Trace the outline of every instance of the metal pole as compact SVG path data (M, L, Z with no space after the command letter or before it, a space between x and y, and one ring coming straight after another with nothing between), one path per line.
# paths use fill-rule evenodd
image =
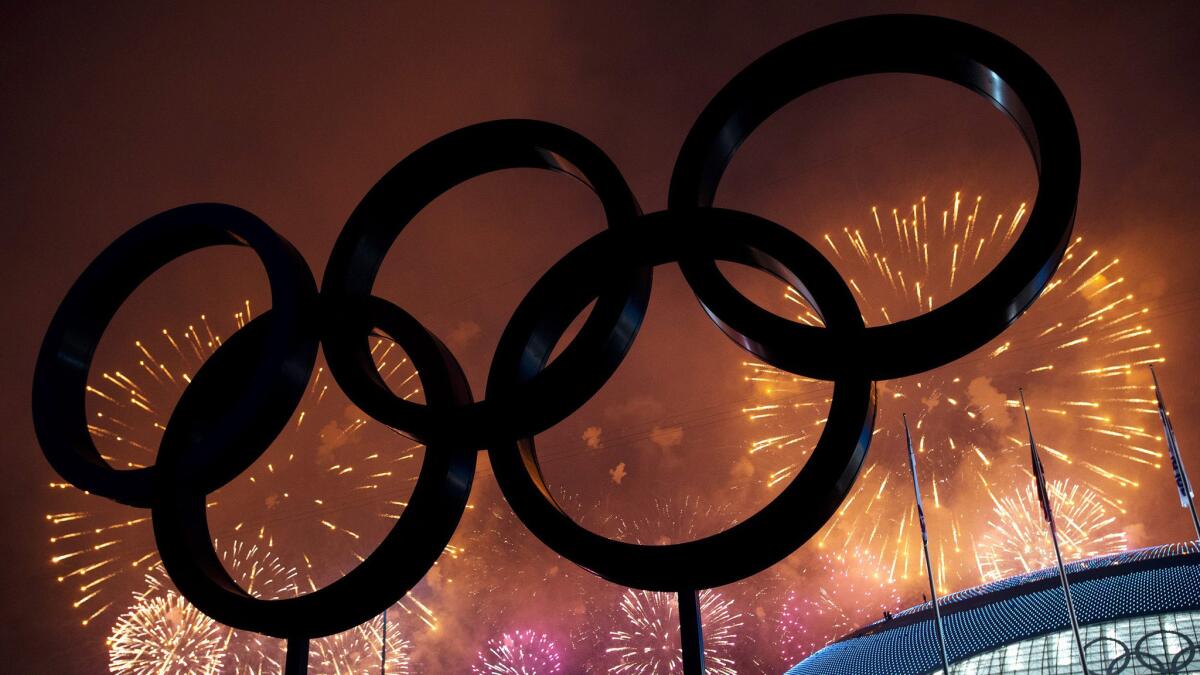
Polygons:
M938 600L929 548L927 532L914 452L906 414L902 415L909 458L909 464L913 480L914 490L921 531L925 563L928 576L931 601L934 610L936 631L945 675L950 675L950 662L945 637L945 632Z
M705 675L704 660L703 631L697 590L687 590L678 592L678 603L683 666L683 675Z
M284 675L306 675L307 671L309 646L307 638L291 638L287 640L286 657L284 671Z
M383 613L381 648L381 675L386 675L387 641L387 610L386 607Z
M1200 517L1198 517L1191 486L1179 451L1176 437L1165 404L1154 367L1150 364L1150 370L1152 374L1160 418L1164 428L1164 434L1182 504L1189 509L1193 525L1197 535L1197 541L1200 542Z
M1086 657L1069 582L1059 546L1053 509L1045 479L1044 471L1033 435L1028 411L1022 388L1019 392L1029 436L1032 460L1039 499L1042 503L1044 517L1048 521L1060 579L1063 590L1069 620L1081 660L1082 673L1088 675Z
M1085 652L1082 642L1079 626L1068 579L1058 543L1055 525L1051 522L1051 531L1060 579L1064 592L1069 619L1080 656L1084 675L1088 675Z

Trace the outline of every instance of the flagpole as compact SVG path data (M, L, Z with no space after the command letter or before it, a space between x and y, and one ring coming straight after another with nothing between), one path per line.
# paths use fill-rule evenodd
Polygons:
M1197 515L1193 492L1179 450L1176 437L1164 401L1154 367L1149 365L1152 374L1160 418L1164 428L1164 433L1182 506L1190 509L1191 520L1197 535L1197 541L1200 542L1200 519Z
M1024 399L1023 389L1019 389L1021 404L1027 426L1036 486L1044 517L1049 526L1061 584L1063 590L1068 616L1080 657L1083 675L1088 675L1086 656L1068 578L1059 546L1055 520L1043 468L1033 435L1028 409Z
M943 622L939 606L929 548L927 532L914 452L906 415L902 415L906 438L910 470L912 475L916 504L920 525L925 563L928 576L931 601L933 606L936 630L939 644L941 657L945 675L950 675L950 667Z
M383 613L382 628L381 651L381 664L380 675L386 675L387 644L387 608L385 608Z

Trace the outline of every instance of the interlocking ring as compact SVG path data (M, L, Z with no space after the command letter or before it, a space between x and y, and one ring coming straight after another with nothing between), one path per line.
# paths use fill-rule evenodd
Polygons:
M542 475L532 438L493 446L488 455L496 478L513 511L538 538L564 557L615 583L649 590L678 591L724 585L756 573L793 552L823 525L849 490L864 460L874 424L876 390L870 380L846 377L835 381L829 417L813 452L795 478L764 509L727 530L699 540L669 545L639 545L607 539L573 522L554 501ZM811 245L773 222L745 213L716 208L658 212L644 217L635 231L606 230L572 251L543 276L516 311L501 337L488 379L487 396L503 396L526 379L536 377L569 324L604 288L601 275L611 271L612 260L623 258L624 268L710 258L740 263L762 269L806 293L831 332L861 330L863 321L850 290L830 263ZM694 289L702 302L713 289Z
M364 196L335 243L319 293L307 266L292 246L253 215L234 207L214 204L188 205L153 217L119 238L86 269L57 310L38 357L33 394L34 422L44 453L59 474L79 488L150 511L163 565L182 593L203 612L229 625L299 642L289 650L289 673L304 665L304 640L348 629L383 610L420 580L448 541L466 506L478 450L487 449L504 496L531 532L564 557L616 583L651 590L693 592L756 574L794 551L822 526L847 495L865 458L874 425L875 380L912 374L949 362L995 338L1038 296L1060 261L1073 224L1080 172L1077 133L1066 102L1048 75L1029 57L997 36L959 22L924 16L883 16L846 21L796 38L757 60L719 93L700 116L681 149L671 180L668 210L644 215L621 174L602 151L570 129L532 120L500 120L467 127L430 142L397 164ZM1008 113L1024 134L1039 170L1039 191L1025 229L1004 259L975 286L939 309L900 323L867 329L852 294L830 263L809 243L783 227L751 214L712 207L717 184L735 149L766 118L802 93L844 78L884 71L931 75L977 91ZM833 402L824 431L803 468L770 504L726 531L681 545L645 546L609 540L578 526L558 507L540 471L533 436L556 425L594 396L617 369L637 335L648 306L653 266L677 262L706 314L744 350L787 371L834 382ZM264 602L249 596L224 570L211 544L204 498L257 460L294 412L312 371L319 341L336 381L363 412L428 446L410 504L384 540L358 567L325 588L297 598ZM391 245L414 215L454 186L488 172L519 167L547 169L572 176L591 188L603 206L608 227L570 251L535 284L506 326L489 372L485 398L475 402L456 359L440 341L401 308L372 294L375 278ZM272 308L229 338L198 371L170 417L153 467L120 472L104 463L87 432L83 398L92 356L106 325L134 288L169 261L195 249L220 244L248 245L263 262L272 291ZM719 259L749 265L781 278L806 295L823 319L823 328L796 324L754 305L718 273ZM427 396L423 406L397 398L379 377L366 344L371 331L387 333L412 358ZM592 304L583 327L554 360L546 363L572 321Z
M1090 640L1085 647L1085 655L1094 645L1106 642L1114 643L1122 649L1122 653L1109 660L1107 664L1101 664L1104 675L1118 675L1125 672L1135 657L1140 667L1151 673L1166 675L1185 672L1196 658L1200 648L1187 634L1174 630L1160 629L1142 635L1131 650L1128 644L1114 637L1102 636ZM1145 649L1146 643L1152 639L1166 640L1167 636L1174 636L1181 644L1179 651L1174 654L1164 652L1161 656ZM1094 670L1094 666L1088 666Z
M299 252L254 215L235 207L219 204L198 204L172 209L144 221L113 242L84 271L58 308L42 344L35 371L33 395L34 427L44 454L59 475L78 488L134 507L151 507L160 473L155 465L133 470L114 470L101 457L88 430L85 405L87 377L95 350L109 322L136 287L165 265L188 252L219 245L248 246L261 260L270 284L272 303L271 320L259 322L252 332L261 333L271 346L248 365L239 387L226 390L212 402L217 408L208 428L196 427L186 462L192 480L207 492L215 491L249 467L279 433L300 401L315 359L317 344L315 329L316 286L311 273Z
M180 592L207 615L223 623L256 632L290 638L332 634L360 624L379 614L419 582L448 544L465 508L475 469L476 450L467 447L432 444L427 446L418 480L406 508L373 553L365 561L328 586L294 598L267 600L257 599L238 586L223 567L213 545L206 517L206 490L184 479L190 448L188 429L207 421L211 408L206 396L228 390L219 382L260 359L267 344L254 329L254 323L270 317L268 312L231 336L202 366L178 402L166 427L157 460L161 475L174 479L160 481L161 490L152 508L153 529L163 565ZM375 297L362 310L372 323L404 349L419 374L425 396L431 405L463 405L471 401L467 380L444 345L403 310ZM184 430L172 434L176 423Z
M856 334L831 331L782 319L735 293L726 293L724 305L706 307L726 334L770 364L797 374L828 380L847 375L863 375L875 380L903 377L944 365L986 344L1016 319L1034 300L1053 274L1070 240L1080 177L1080 155L1077 130L1067 102L1047 72L1017 47L986 31L950 19L914 15L868 17L831 25L793 39L757 60L722 89L703 111L683 144L671 178L669 207L712 206L719 181L738 147L770 115L805 93L843 79L877 73L906 73L932 76L974 90L1010 116L1027 142L1039 175L1039 189L1023 231L999 264L973 287L939 308L906 320L870 328ZM712 259L698 259L680 263L690 285L727 284Z
M501 399L492 398L459 406L422 405L399 398L389 389L373 364L367 338L372 327L353 311L355 303L370 296L376 276L393 241L420 210L454 186L485 173L511 168L540 168L566 174L589 186L601 202L609 228L629 228L641 212L636 200L612 161L598 148L580 135L559 126L530 120L501 120L475 125L447 134L414 152L388 172L359 203L336 242L322 282L322 293L332 314L325 327L324 346L331 373L349 397L369 415L425 443L451 439L481 448L490 443L526 436L546 430L583 405L612 374L631 345L650 295L650 273L632 268L616 279L608 279L595 307L574 340L552 366Z

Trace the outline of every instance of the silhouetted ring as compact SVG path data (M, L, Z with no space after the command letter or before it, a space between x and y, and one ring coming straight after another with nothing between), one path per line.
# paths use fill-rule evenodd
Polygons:
M248 468L285 424L303 393L316 356L317 336L315 325L316 287L310 271L299 252L253 214L231 205L208 203L176 207L141 222L108 246L82 273L59 306L44 339L35 369L33 394L34 428L45 455L59 475L78 488L134 507L149 507L156 487L156 467L120 471L107 464L98 452L88 429L85 395L93 355L109 322L134 290L161 267L190 252L212 246L233 245L250 247L262 263L270 285L273 319L269 327L260 322L270 344L247 369L242 386L215 402L221 409L209 428L196 429L190 438L188 483L212 492Z
M975 350L1001 333L1036 298L1056 269L1070 239L1080 179L1080 154L1077 130L1065 99L1049 75L1030 57L1006 40L968 24L933 16L889 15L849 20L814 30L773 49L741 72L715 96L696 121L680 151L671 180L669 209L713 205L720 179L737 149L761 123L792 100L822 86L852 77L880 73L906 73L926 75L958 84L984 96L1009 115L1025 138L1038 171L1039 189L1024 229L1004 258L977 284L943 306L908 320L866 329L857 337L781 319L739 295L726 296L727 304L706 306L725 332L767 362L787 371L824 380L856 374L876 380L898 378L933 369ZM680 264L692 287L713 285L721 274L713 260L700 258Z
M745 520L717 534L687 543L649 546L610 540L577 524L559 507L541 472L533 438L489 446L489 457L497 481L518 518L545 544L569 560L615 583L648 590L671 591L716 587L755 574L792 553L824 524L847 494L865 458L874 423L875 385L862 377L835 380L829 415L821 436L803 468L769 504ZM658 212L644 216L633 230L605 230L569 253L540 279L518 308L503 333L489 374L487 396L506 397L510 389L537 375L568 326L603 289L604 274L612 274L615 260L629 270L699 257L736 262L764 270L809 294L832 335L862 329L862 318L848 287L827 260L806 241L774 223L750 214L720 209L692 209ZM696 294L703 298L709 289L700 287Z
M434 407L404 400L391 392L378 373L368 347L369 322L342 307L371 294L377 272L397 235L425 206L456 185L483 174L509 168L540 168L570 175L589 187L600 200L609 228L626 227L641 213L635 198L612 161L587 139L557 125L531 120L500 120L473 125L442 136L412 153L381 178L357 206L335 244L323 277L322 293L331 312L323 339L330 371L350 399L371 416L424 443L440 442L465 443L480 449L497 440L517 438L546 430L585 403L612 373L634 337L627 324L642 319L652 280L645 270L630 269L607 282L586 322L564 354L538 377L514 389L504 400L484 400L463 405Z
M172 430L199 427L209 422L208 392L220 392L230 375L252 364L260 352L252 324L232 335L199 370L171 416L158 457L159 475L164 478L151 510L157 546L166 571L180 592L207 616L230 626L288 639L319 637L347 630L381 613L419 582L445 548L461 518L473 479L477 452L468 446L427 446L417 483L403 512L376 549L355 568L327 586L302 596L280 599L255 599L230 577L214 549L206 515L206 490L189 488L186 476L189 449ZM396 341L412 361L430 405L461 406L470 402L469 386L460 368L443 344L403 310L383 300L368 297L357 310L369 316L373 324Z
M308 268L295 250L256 217L227 205L192 205L154 216L121 237L94 261L71 289L50 326L35 372L34 419L42 449L59 474L81 489L152 510L154 532L165 567L183 595L220 622L298 641L344 630L375 615L419 581L443 549L466 505L477 448L487 445L498 481L515 512L536 536L567 558L615 582L644 589L690 591L736 581L777 562L807 541L843 501L863 463L875 418L874 379L913 374L948 362L996 336L1039 294L1060 260L1072 226L1079 176L1078 137L1062 94L1034 61L1001 39L965 24L931 17L895 16L853 20L801 36L758 60L722 90L698 120L682 149L672 178L669 210L642 217L632 193L610 160L584 137L549 123L521 120L487 122L447 134L409 155L380 180L355 209L330 255L319 300ZM872 72L920 72L974 88L1010 114L1024 133L1038 167L1040 188L1027 225L1010 252L977 285L934 312L893 325L867 330L847 285L814 247L780 226L753 215L711 208L718 182L733 152L755 127L790 100L825 83ZM739 345L779 368L835 382L831 409L821 437L801 471L765 508L727 530L696 541L659 547L612 541L578 526L558 507L541 473L532 436L571 415L602 387L627 353L645 316L653 266L677 260L706 313ZM206 496L255 461L285 425L309 382L319 336L333 375L351 400L372 417L425 443L428 449L410 505L377 549L345 577L310 595L273 601L255 600L228 576L213 550L205 516ZM609 227L557 262L522 301L505 330L490 369L486 401L473 402L465 378L450 352L401 308L371 295L375 278L391 244L409 221L440 194L477 175L513 167L546 168L579 178L599 196ZM123 473L105 465L87 432L84 398L90 360L108 322L134 288L161 266L190 250L218 244L249 245L263 261L272 290L272 309L230 337L197 372L167 424L155 467ZM736 291L718 271L717 260L730 260L768 271L808 295L825 326L801 326L769 314ZM417 366L428 405L411 404L393 394L378 374L368 348L368 334L378 328L393 336ZM591 304L592 308L579 333L550 361L571 322ZM289 670L297 669L305 652L290 648Z

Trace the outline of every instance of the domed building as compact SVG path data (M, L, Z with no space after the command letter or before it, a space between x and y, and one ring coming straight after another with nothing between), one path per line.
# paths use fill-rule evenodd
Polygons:
M1200 673L1200 551L1194 542L1155 547L1072 563L1067 566L1090 674L1097 675L1132 675ZM1063 675L1082 672L1056 568L1048 568L942 597L941 607L953 675ZM809 656L788 671L788 675L919 675L942 672L932 607L926 602L869 625Z

